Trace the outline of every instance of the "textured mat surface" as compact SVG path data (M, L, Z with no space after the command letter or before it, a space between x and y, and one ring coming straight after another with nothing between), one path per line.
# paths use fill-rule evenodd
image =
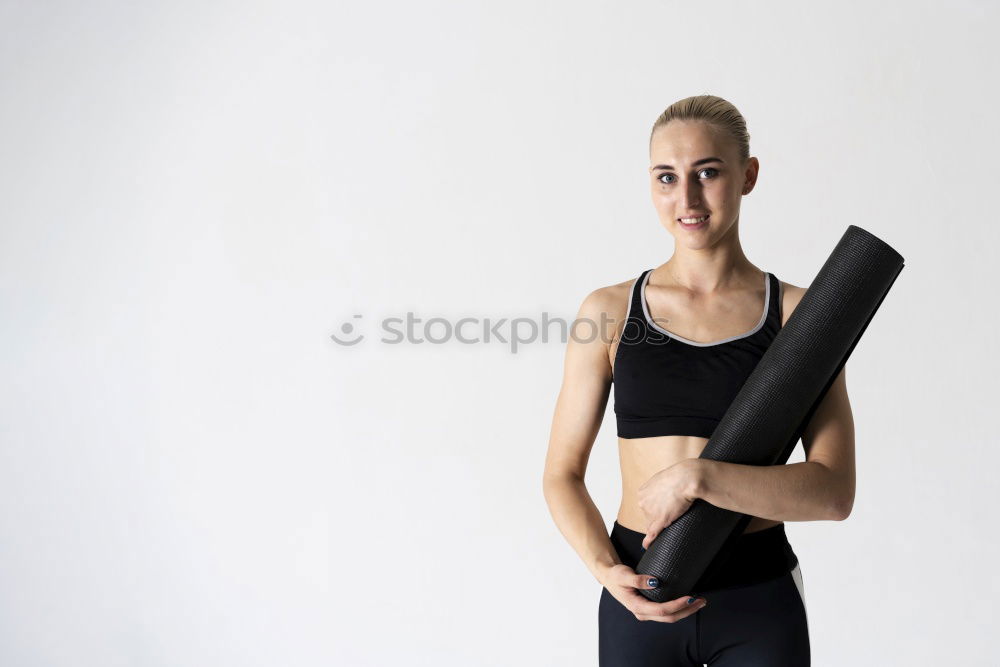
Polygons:
M839 373L903 267L903 257L890 246L862 228L850 225L790 316L731 403L705 447L701 458L751 465L780 465L786 462L823 397ZM688 594L697 594L696 585L709 568L723 567L727 553L753 517L714 506L699 499L676 521L659 534L636 565L635 572L658 577L661 583L656 590L638 590L647 598L660 603Z

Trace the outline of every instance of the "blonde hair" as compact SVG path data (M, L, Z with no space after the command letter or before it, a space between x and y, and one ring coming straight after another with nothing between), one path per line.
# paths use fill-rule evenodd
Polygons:
M656 120L650 133L650 147L655 130L673 120L698 120L710 123L732 137L737 144L740 157L745 161L749 156L749 135L744 118L734 105L720 97L712 95L699 95L685 98L670 105Z

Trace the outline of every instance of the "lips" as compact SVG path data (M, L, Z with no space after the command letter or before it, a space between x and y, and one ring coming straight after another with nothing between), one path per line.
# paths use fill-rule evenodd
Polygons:
M686 229L697 229L707 224L710 214L706 214L702 216L686 216L678 219L679 224Z

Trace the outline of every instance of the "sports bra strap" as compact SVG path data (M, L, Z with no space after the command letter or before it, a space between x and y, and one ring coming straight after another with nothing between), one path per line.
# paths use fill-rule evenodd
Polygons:
M634 317L638 319L643 319L643 308L641 300L641 292L640 288L646 276L653 269L647 269L641 273L632 285L629 309L629 317Z

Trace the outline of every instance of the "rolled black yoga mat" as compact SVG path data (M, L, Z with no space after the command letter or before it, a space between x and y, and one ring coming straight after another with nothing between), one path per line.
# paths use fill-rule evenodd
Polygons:
M885 242L855 225L850 225L790 316L734 398L704 448L700 458L750 465L781 465L786 462L815 411L842 368L903 267L903 257ZM698 498L687 511L659 534L646 551L634 571L659 578L660 584L656 589L637 589L647 598L659 603L697 592L694 588L709 567L720 568L752 516L716 507Z

